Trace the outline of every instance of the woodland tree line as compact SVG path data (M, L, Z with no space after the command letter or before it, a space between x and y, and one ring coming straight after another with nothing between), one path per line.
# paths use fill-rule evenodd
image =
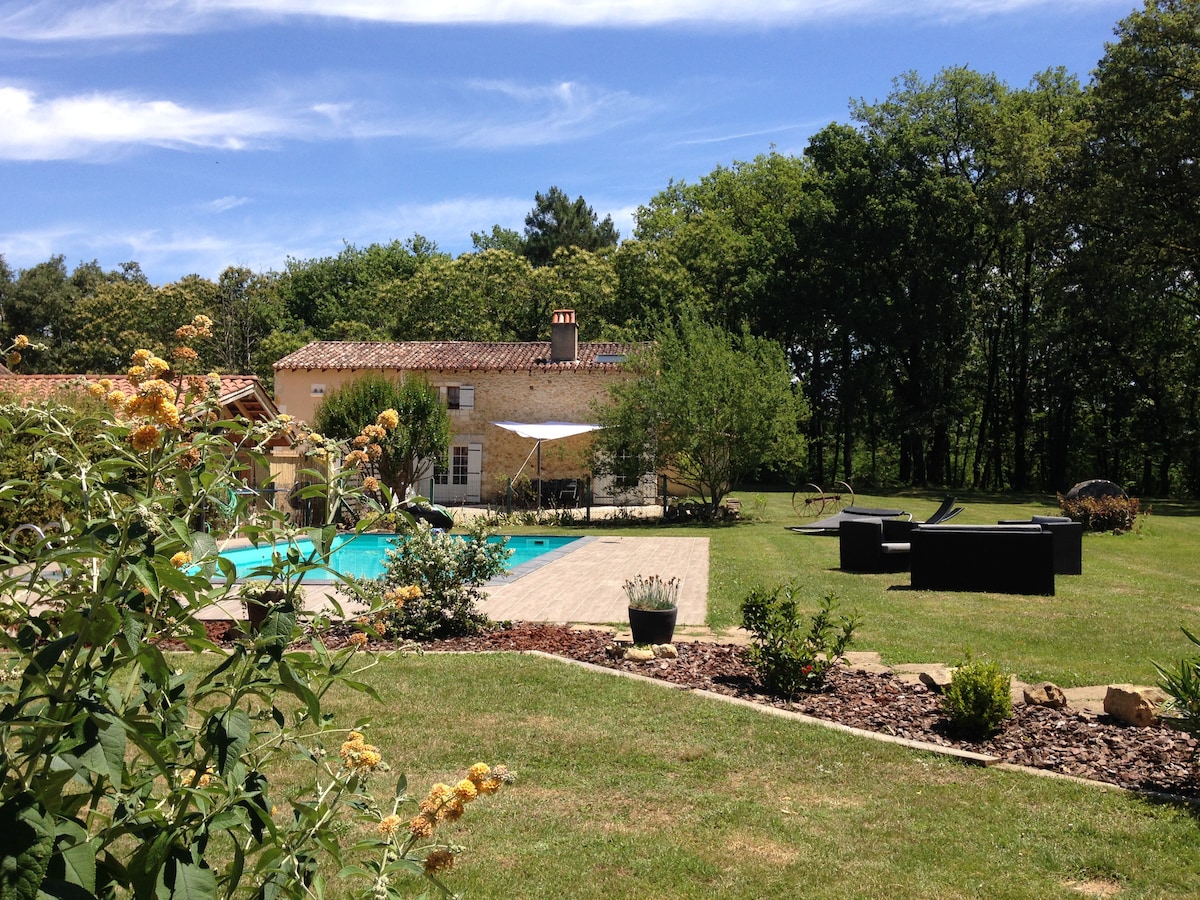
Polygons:
M93 261L69 269L61 256L16 272L0 261L0 337L27 334L51 346L22 365L23 372L114 372L124 367L133 349L164 347L177 327L203 312L216 322L205 359L226 371L251 371L270 379L272 362L311 340L546 340L551 309L575 308L583 340L652 339L688 309L705 322L779 341L810 409L805 480L1054 491L1086 478L1109 477L1146 496L1200 494L1200 291L1200 0L1151 0L1120 23L1088 84L1052 68L1021 89L967 68L946 69L930 80L906 73L883 102L851 104L851 123L832 123L811 138L801 157L773 152L717 169L694 183L673 182L639 209L633 235L622 241L610 221L556 188L537 196L523 233L498 227L474 236L474 251L453 258L420 236L287 263L281 271L258 273L231 266L215 281L193 275L155 287L132 261L108 272Z

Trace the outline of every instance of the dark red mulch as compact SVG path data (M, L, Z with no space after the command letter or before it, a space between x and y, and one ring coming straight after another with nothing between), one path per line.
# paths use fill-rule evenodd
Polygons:
M790 703L764 694L747 659L745 648L733 645L681 641L676 644L678 659L634 663L611 657L607 651L612 642L611 633L537 623L514 623L487 633L428 643L421 648L428 652L537 651L668 681L677 685L729 695L866 730L994 756L1006 762L1109 783L1131 789L1200 799L1200 771L1197 739L1166 726L1138 727L1121 725L1108 717L1020 705L1000 733L985 741L964 741L951 734L940 708L940 696L924 685L905 683L888 674L874 674L838 668L832 670L825 692L802 695ZM321 635L328 647L340 647L355 629L343 625ZM218 641L225 637L221 624L213 626L209 635ZM389 649L394 645L373 643L368 648Z

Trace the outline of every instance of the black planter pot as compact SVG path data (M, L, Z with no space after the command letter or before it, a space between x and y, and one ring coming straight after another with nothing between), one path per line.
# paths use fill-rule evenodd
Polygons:
M672 641L678 611L677 607L661 610L629 607L628 611L632 640L635 645L666 644Z
M266 618L272 606L276 604L286 596L283 590L269 590L264 592L257 598L243 598L247 614L248 626L251 634L257 634Z

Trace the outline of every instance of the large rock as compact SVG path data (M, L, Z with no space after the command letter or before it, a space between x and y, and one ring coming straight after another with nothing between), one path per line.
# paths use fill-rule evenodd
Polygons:
M1054 709L1064 709L1068 703L1066 695L1060 687L1049 681L1034 685L1025 685L1023 693L1024 702L1028 705L1046 707Z
M951 682L955 668L939 663L927 664L900 664L894 667L897 680L910 684L922 684L937 693L943 693Z
M1142 727L1154 724L1157 720L1161 708L1168 698L1161 689L1150 687L1141 687L1128 684L1108 685L1104 701L1104 712L1115 719L1126 724Z
M625 650L623 658L627 661L640 662L647 662L655 659L655 653L650 647L639 647L635 646Z
M1111 481L1104 479L1093 479L1075 484L1066 495L1066 499L1073 500L1083 497L1094 499L1102 499L1108 497L1113 497L1121 499L1128 499L1128 495L1122 487Z

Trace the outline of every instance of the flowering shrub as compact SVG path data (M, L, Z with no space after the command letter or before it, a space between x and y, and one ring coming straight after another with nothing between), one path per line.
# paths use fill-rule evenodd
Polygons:
M801 691L816 691L822 689L828 672L850 644L858 621L856 617L842 615L834 622L835 597L828 595L822 599L818 611L805 627L796 597L797 587L793 584L769 590L755 589L743 601L741 606L743 626L753 634L748 653L763 685L770 692L783 697L790 697Z
M322 711L321 699L332 687L371 691L352 675L372 664L357 642L333 652L314 638L310 649L298 651L297 592L305 572L326 566L335 528L326 524L307 533L317 551L309 558L294 546L299 535L280 511L267 511L249 526L242 473L289 424L285 419L254 425L241 420L219 420L215 378L174 372L163 360L140 350L130 370L131 396L101 382L94 388L108 411L93 415L59 407L0 406L0 444L28 446L37 477L7 477L0 486L3 519L29 525L0 535L0 591L14 624L0 633L6 675L0 680L0 896L7 898L123 896L206 899L220 896L303 897L321 894L324 863L341 866L338 838L348 812L380 818L366 786L385 766L383 751L336 727ZM254 539L291 545L254 574L283 594L256 633L224 652L210 641L194 613L211 603L233 599L235 574L210 534L194 526L206 504L236 498L229 517ZM312 765L312 791L282 801L267 775L288 758ZM353 474L336 466L335 448L325 445L324 480L308 489L336 504ZM446 863L443 845L410 845L385 865L416 860L434 876ZM191 652L184 671L161 647L170 638ZM63 513L53 529L37 517L48 499ZM201 316L178 334L182 341L203 334L207 323ZM341 754L325 753L341 741Z
M378 579L357 579L350 591L368 602L373 610L371 624L381 636L390 639L426 641L478 632L490 622L477 605L483 598L482 586L493 577L504 572L506 562L511 553L502 543L489 543L490 532L483 522L468 523L464 536L455 536L436 532L423 522L414 525L396 547L387 554L384 575Z
M467 805L479 797L495 793L516 779L504 766L491 767L481 762L471 766L464 777L452 786L444 783L435 783L424 799L418 803L407 796L407 784L403 777L399 780L390 812L385 814L377 807L372 807L371 814L378 818L374 836L362 840L355 849L376 854L368 864L349 866L342 871L343 875L363 875L373 880L375 897L388 897L393 889L392 880L397 874L420 874L427 878L446 895L450 893L438 876L453 866L456 848L435 840L437 828L443 823L455 822L463 816ZM406 821L400 814L401 804L416 804L416 815ZM350 743L356 739L361 744L361 734L352 733Z
M1099 532L1110 531L1120 534L1134 528L1142 512L1139 499L1113 496L1093 497L1085 496L1069 499L1060 494L1058 500L1064 514L1073 520L1082 523L1085 531Z

